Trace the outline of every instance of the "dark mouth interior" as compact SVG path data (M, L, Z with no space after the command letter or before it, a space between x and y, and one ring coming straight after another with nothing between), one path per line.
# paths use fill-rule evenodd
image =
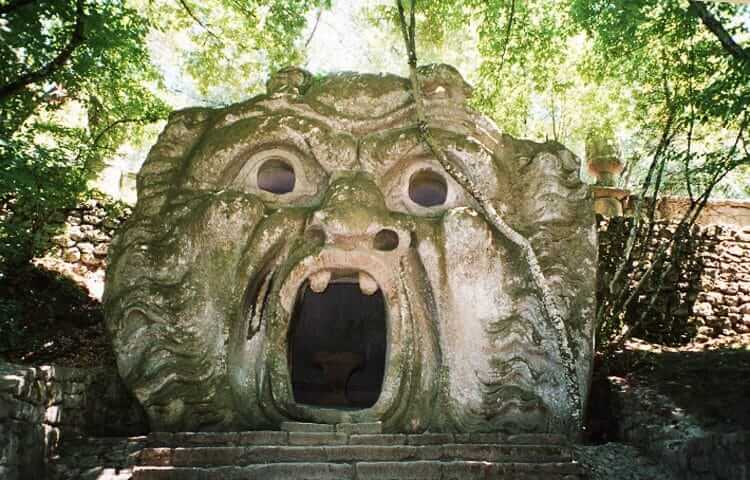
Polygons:
M305 284L299 294L291 324L288 355L295 402L330 407L353 408L368 408L376 402L381 392L385 366L386 344L386 316L383 296L380 290L369 296L362 293L357 283L330 283L323 293L315 293Z

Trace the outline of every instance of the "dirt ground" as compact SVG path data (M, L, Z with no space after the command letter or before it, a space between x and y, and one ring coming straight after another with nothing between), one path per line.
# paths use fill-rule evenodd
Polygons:
M628 342L625 349L617 354L615 361L619 370L613 374L645 383L671 399L676 405L695 418L704 430L716 433L724 433L741 430L750 430L750 333L728 337L719 337L703 343L694 343L681 347L665 347L636 340Z
M0 299L5 307L0 313L0 358L13 363L40 365L52 364L69 367L88 367L114 364L111 343L105 332L101 304L98 300L92 298L83 286L60 274L46 269L38 265L30 265L23 270L0 278Z

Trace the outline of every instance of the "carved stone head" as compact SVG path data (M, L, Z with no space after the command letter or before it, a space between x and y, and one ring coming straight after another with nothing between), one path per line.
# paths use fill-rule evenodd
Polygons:
M114 241L104 301L121 375L145 407L154 430L213 430L275 428L284 420L332 423L382 421L386 432L451 431L572 432L580 405L573 398L586 398L592 358L596 240L594 216L588 189L579 179L579 160L558 143L539 144L510 138L466 105L471 90L452 67L440 65L419 70L431 132L457 170L477 185L508 224L530 242L565 328L559 331L545 310L529 271L528 258L484 217L472 197L446 172L419 138L408 80L395 76L346 73L316 78L298 68L282 71L269 81L267 94L223 109L193 108L174 113L138 176L138 204ZM562 347L567 341L572 357L567 365Z

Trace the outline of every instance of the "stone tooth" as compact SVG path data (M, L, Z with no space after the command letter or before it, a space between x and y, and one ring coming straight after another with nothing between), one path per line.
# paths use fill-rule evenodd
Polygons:
M378 286L375 280L372 276L365 272L360 271L358 276L359 278L359 284L361 292L367 295L372 295L378 290Z
M317 272L309 277L310 287L313 292L317 293L321 293L325 291L330 281L331 277L331 270L322 270Z

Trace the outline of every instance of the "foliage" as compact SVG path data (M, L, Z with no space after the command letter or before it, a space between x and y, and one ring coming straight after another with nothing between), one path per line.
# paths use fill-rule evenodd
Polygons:
M0 192L4 192L0 206L4 218L0 226L0 269L14 270L45 250L51 237L62 224L64 210L73 207L86 187L84 160L72 161L68 158L76 153L75 145L78 139L75 135L69 141L74 144L58 145L52 148L37 144L27 137L19 136L0 146L0 155L3 161L0 165Z
M628 121L632 113L628 98L628 88L620 82L605 82L595 85L585 79L581 72L586 67L584 55L591 43L569 19L569 0L546 0L535 2L512 0L470 1L439 0L427 2L417 2L417 41L423 63L448 61L455 63L474 87L473 106L493 119L502 130L514 135L541 141L552 140L562 142L582 155L586 136L593 130L614 129L620 134L633 127ZM395 26L395 8L370 9L369 20L379 28ZM462 45L457 59L452 58L458 44Z
M603 329L615 332L610 348L615 349L634 332L648 327L665 328L652 321L660 317L653 314L655 305L663 300L666 284L679 273L681 263L686 262L691 229L703 207L725 178L736 170L750 170L750 153L746 139L750 110L750 54L735 42L743 36L738 21L747 10L735 5L709 6L698 1L601 0L592 2L576 0L572 4L572 17L593 37L594 47L590 53L591 69L599 79L620 79L630 83L635 92L636 114L642 127L639 133L646 159L635 176L640 186L640 195L633 221L618 267L610 272L601 272L603 286L597 319ZM690 197L690 207L676 227L671 239L652 251L644 247L651 244L656 226L655 209L657 199L666 192L684 192ZM636 303L641 304L636 320L627 323L625 314ZM634 265L649 265L634 283L631 278Z
M747 117L750 100L750 55L740 59L730 53L717 35L708 29L699 15L698 8L710 8L700 2L636 0L602 0L594 1L574 0L571 5L572 19L585 30L593 40L593 47L588 56L588 75L589 79L628 82L634 91L636 123L640 125L641 159L653 153L666 129L664 184L653 184L658 189L695 196L709 184L713 174L729 167L749 171L747 153L736 148L735 141L745 142L740 134ZM730 37L742 38L746 29L741 19L750 12L748 7L715 4L707 11L723 26ZM648 162L641 162L639 171L630 178L636 182L642 180L647 171Z
M300 64L304 56L304 46L299 41L306 24L306 14L315 8L322 9L331 8L330 0L254 0L250 1L228 0L210 0L198 2L193 0L138 0L133 2L151 20L155 28L161 32L160 39L174 43L169 47L180 57L179 62L185 73L193 79L198 94L204 103L219 105L243 100L262 89L267 73L288 65Z
M480 56L474 101L475 107L495 118L502 129L512 134L560 141L580 146L590 134L627 138L628 169L625 186L641 190L635 217L622 246L619 265L602 274L598 319L606 338L617 345L633 332L667 328L653 312L668 279L679 276L679 265L688 260L689 233L704 204L718 191L750 192L747 183L727 182L733 174L742 180L750 171L750 155L746 141L750 96L750 52L737 42L748 37L743 21L750 10L736 5L709 5L693 0L545 0L538 2L495 0L480 2L445 0L418 3L421 30L428 44L450 43L449 37L476 29ZM668 240L654 250L644 247L652 243L656 227L655 204L664 193L684 193L691 198L691 207ZM632 281L635 265L648 265L636 281ZM625 324L625 311L638 310L633 323ZM382 18L393 18L392 11L384 7ZM439 23L443 28L428 29ZM672 332L660 333L666 339Z
M138 12L115 0L67 0L54 2L34 1L8 1L0 6L0 74L0 193L6 217L0 228L0 265L7 268L24 264L42 249L56 225L49 220L72 206L87 189L87 180L96 175L105 157L110 156L125 139L139 135L141 126L166 116L167 106L150 93L149 84L158 78L149 60L144 38L150 25Z

